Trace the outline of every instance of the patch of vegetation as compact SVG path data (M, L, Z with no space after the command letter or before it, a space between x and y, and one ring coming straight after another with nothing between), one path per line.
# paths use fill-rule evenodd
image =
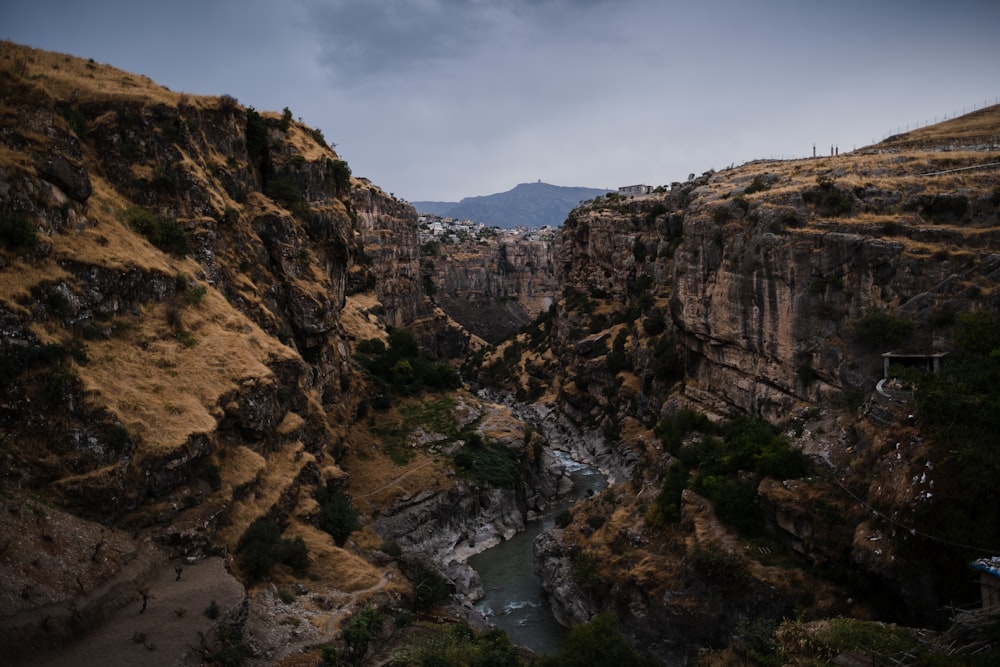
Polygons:
M521 479L520 460L519 453L501 444L485 442L476 432L468 436L466 444L454 457L454 463L460 472L481 484L499 488L515 488Z
M138 232L160 250L179 257L183 257L189 254L191 250L186 234L180 224L174 219L157 216L147 210L136 206L128 208L127 215L130 226Z
M283 109L282 115L278 125L283 132L287 132L290 128L293 115L290 109L286 105Z
M768 477L782 480L800 478L809 473L811 467L807 458L766 422L744 417L713 425L704 415L688 410L681 410L674 417L661 421L654 429L667 451L679 459L669 470L651 516L655 521L675 521L679 516L681 493L687 487L712 500L717 517L748 537L760 534L762 521L757 499L757 479ZM697 431L702 435L685 446L684 441L687 435Z
M626 330L622 328L616 336L612 344L611 350L606 357L606 363L609 371L614 374L623 371L632 371L632 362L625 350L625 341L627 340L628 334Z
M350 193L350 181L352 173L347 161L329 159L326 164L327 172L330 178L332 178L337 194L342 197Z
M856 321L852 328L852 337L855 342L872 349L880 349L896 347L907 341L913 333L914 325L909 319L882 311L871 305L866 311L863 317Z
M916 526L921 531L906 548L919 548L943 572L955 572L950 583L958 587L968 579L962 576L963 565L1000 543L1000 490L996 483L996 471L1000 469L1000 451L996 446L996 435L1000 430L1000 337L996 326L1000 315L985 311L974 311L960 316L955 338L965 349L952 355L939 373L924 374L917 379L916 401L918 422L930 445L928 460L933 462L934 496L916 507Z
M317 144L325 148L330 148L330 147L321 129L319 128L312 128L308 131L310 135Z
M652 313L642 321L643 332L648 336L656 336L664 332L666 328L666 319L662 313Z
M637 237L634 241L633 246L633 256L636 262L639 263L645 262L647 257L647 249L642 239Z
M396 667L448 667L452 666L501 667L520 667L529 664L518 652L504 631L494 628L479 635L466 623L460 623L448 629L437 631L413 648L406 649L394 655L390 664Z
M851 194L837 187L834 180L828 176L821 175L816 178L817 188L807 190L802 193L803 200L808 204L813 205L819 215L834 217L847 216L853 209L853 203Z
M683 362L677 348L677 344L670 335L662 335L656 342L653 348L653 357L651 368L655 378L663 382L675 382L683 378Z
M266 157L268 137L267 136L267 127L263 116L252 107L247 107L247 117L245 129L246 145L248 156L252 164L257 165L260 161Z
M597 593L602 586L603 582L600 575L600 560L597 555L589 551L579 551L571 554L572 564L573 579L582 590L589 594Z
M574 626L569 630L559 655L543 657L536 664L540 667L591 667L595 665L613 665L617 667L652 667L659 664L654 660L636 652L621 633L617 618L612 612L603 612L587 623Z
M744 189L743 194L748 195L769 190L771 186L767 183L762 175L756 175L748 186Z
M416 565L408 575L413 587L414 597L413 604L415 611L428 611L448 600L453 592L452 587L448 580L434 570L424 565Z
M398 405L396 415L387 414L372 425L372 432L380 438L386 453L395 464L402 465L408 463L412 456L412 449L409 445L409 437L417 427L423 427L426 431L443 435L447 443L460 436L454 413L455 400L451 397L446 395L436 397L408 398ZM385 405L382 409L387 409L390 405Z
M563 289L563 295L566 311L571 312L578 311L590 314L593 310L595 305L585 293L571 285L566 285Z
M747 567L746 559L737 553L732 553L723 549L712 549L699 546L689 552L686 562L686 566L690 575L706 582L710 585L725 590L744 590L750 577Z
M917 196L903 205L903 211L921 211L930 217L931 221L936 224L951 224L960 223L968 217L970 208L969 198L965 195L941 193L933 195Z
M647 521L656 526L662 522L669 523L677 523L680 519L680 508L683 490L687 487L689 480L689 472L686 466L680 461L675 461L668 470L660 491L653 506L655 512L651 514L647 513Z
M383 627L385 619L381 611L369 604L346 623L341 632L341 638L344 644L343 648L339 651L330 647L324 647L322 658L325 665L360 664L367 652L372 642L377 638Z
M87 137L87 120L85 115L76 107L69 104L61 103L56 106L59 113L67 123L71 129L81 141Z
M285 177L270 179L264 187L264 194L300 218L308 215L311 210L298 184L292 179Z
M911 632L903 628L852 618L839 617L830 620L821 630L808 633L806 637L800 637L799 645L807 647L807 652L817 658L824 660L828 660L848 651L862 652L872 657L874 662L880 663L893 656L902 657L902 654L915 654L920 652L921 645Z
M665 450L673 456L677 456L681 449L683 438L690 433L696 431L707 433L713 432L714 427L706 415L684 407L671 417L664 419L656 425L654 432L660 440Z
M212 620L216 619L221 615L221 611L217 601L213 599L205 610L204 615L208 618Z
M226 667L238 667L243 664L244 659L250 654L250 650L244 641L242 626L237 623L231 623L220 628L218 632L219 648L213 652L205 650L203 654L206 663Z
M60 367L71 353L65 346L58 344L48 344L21 346L4 340L0 345L0 385L7 386L13 384L22 373L32 369Z
M241 539L237 549L241 567L250 583L254 583L267 576L275 565L280 563L291 567L296 576L304 576L309 566L308 550L302 538L298 537L293 540L281 537L281 529L277 521L261 518L250 524Z
M320 505L320 512L318 520L318 526L333 537L335 544L339 547L343 547L351 533L361 528L361 524L358 516L349 497L341 492L322 487L316 490L314 497Z
M459 388L460 381L457 371L446 363L436 361L421 351L416 339L408 329L394 329L389 332L389 344L387 349L381 340L375 338L360 342L357 349L356 359L382 389L397 395L413 395L424 389L443 391Z
M32 249L38 245L38 236L34 223L23 214L11 212L1 212L0 217L0 245L9 249Z

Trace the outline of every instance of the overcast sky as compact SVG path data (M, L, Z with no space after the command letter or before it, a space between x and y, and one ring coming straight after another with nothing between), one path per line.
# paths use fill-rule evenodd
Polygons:
M4 0L0 5L0 37L31 46L76 55L144 75L176 91L211 95L228 94L259 110L291 109L294 116L321 130L356 174L407 200L453 200L505 191L523 182L610 188L637 183L657 185L757 158L796 157L829 152L832 144L847 152L914 125L997 101L1000 93L1000 2L993 0L375 0Z

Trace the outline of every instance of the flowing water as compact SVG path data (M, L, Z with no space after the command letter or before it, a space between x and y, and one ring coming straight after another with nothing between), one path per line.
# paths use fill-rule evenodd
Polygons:
M468 564L479 573L486 595L477 605L477 609L507 633L515 644L526 646L539 655L551 655L559 652L566 630L552 615L539 580L534 573L532 558L532 547L535 537L543 531L553 527L556 516L575 502L606 488L606 480L595 468L574 461L557 453L573 481L573 487L569 497L545 511L540 519L529 524L524 531L490 549L469 558Z

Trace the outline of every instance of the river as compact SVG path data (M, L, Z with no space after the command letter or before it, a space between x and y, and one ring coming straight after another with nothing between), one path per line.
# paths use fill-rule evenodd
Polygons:
M524 531L490 549L469 558L468 564L479 573L486 595L477 605L477 610L506 632L514 643L527 647L539 655L551 655L560 652L566 629L553 618L538 577L534 573L532 547L535 537L543 531L553 527L556 515L579 500L604 489L607 483L603 475L592 467L574 461L564 454L556 452L574 483L569 496L559 503L553 504L539 519L528 524Z

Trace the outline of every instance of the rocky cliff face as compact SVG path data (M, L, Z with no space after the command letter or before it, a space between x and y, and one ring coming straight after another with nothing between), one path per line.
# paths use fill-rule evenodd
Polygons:
M258 632L254 659L271 665L284 652L337 639L339 621L363 604L395 605L409 592L393 561L368 556L378 548L361 535L342 549L320 528L319 490L354 496L363 520L405 511L379 490L385 473L401 463L390 461L377 423L363 419L386 393L362 373L351 353L356 340L384 337L386 327L420 327L421 335L444 346L464 337L423 294L414 210L357 177L316 131L292 120L290 114L259 113L231 98L183 96L111 67L5 43L0 68L0 330L0 424L5 488L66 509L65 522L86 517L107 526L51 531L49 515L41 508L13 554L28 553L36 542L72 572L81 553L107 566L81 570L77 580L46 582L46 572L9 559L0 566L4 594L0 630L5 656L20 651L19 637L35 636L55 645L111 617L119 606L147 601L150 584L170 579L177 557L183 567L212 554L225 555L239 578L248 579L236 554L247 527L258 519L274 520L287 540L301 540L311 558L313 596L277 606L275 590L254 590L235 620ZM451 453L436 461L427 454L412 466L431 463L433 481L413 475L449 501L482 494L465 518L509 533L551 490L543 475L504 498L451 478ZM328 605L314 631L289 637L272 614L316 615L315 600ZM292 586L294 574L280 565L271 583ZM129 554L142 554L142 568L128 570Z
M835 158L786 162L758 162L678 183L642 198L603 197L572 212L564 225L555 256L561 293L554 313L487 357L479 377L529 397L581 424L601 429L619 458L635 461L630 482L616 486L619 506L582 508L568 527L539 539L539 564L556 608L575 623L614 603L630 635L655 652L677 660L676 646L658 645L667 627L723 630L708 643L724 642L742 613L761 618L790 604L824 613L822 594L807 600L768 573L766 561L700 520L706 500L686 489L678 527L657 530L657 516L630 503L664 493L668 471L683 449L664 452L653 427L687 407L720 418L749 414L774 424L813 461L823 482L745 477L771 538L812 564L864 582L865 594L823 592L872 602L872 592L900 601L891 619L925 623L944 600L973 594L962 581L962 554L931 564L922 556L928 547L904 527L965 502L961 493L946 499L939 490L954 483L940 469L948 457L921 431L912 392L874 391L883 374L883 352L915 360L960 353L955 341L964 314L997 313L999 209L991 156L997 145L998 109L993 107L963 122L978 126L974 137L955 141L909 139L904 147L889 143ZM729 574L770 595L713 599L712 586L724 588ZM654 576L652 564L662 558L687 563L675 580L665 565ZM704 549L734 560L710 564ZM704 447L698 437L684 441L684 449ZM631 517L632 527L614 527L618 517ZM707 588L696 582L722 576Z
M554 259L554 232L515 235L502 232L485 238L447 243L432 242L424 246L427 252L423 260L424 279L435 303L455 320L472 333L491 343L500 341L547 310L553 303L557 293Z

